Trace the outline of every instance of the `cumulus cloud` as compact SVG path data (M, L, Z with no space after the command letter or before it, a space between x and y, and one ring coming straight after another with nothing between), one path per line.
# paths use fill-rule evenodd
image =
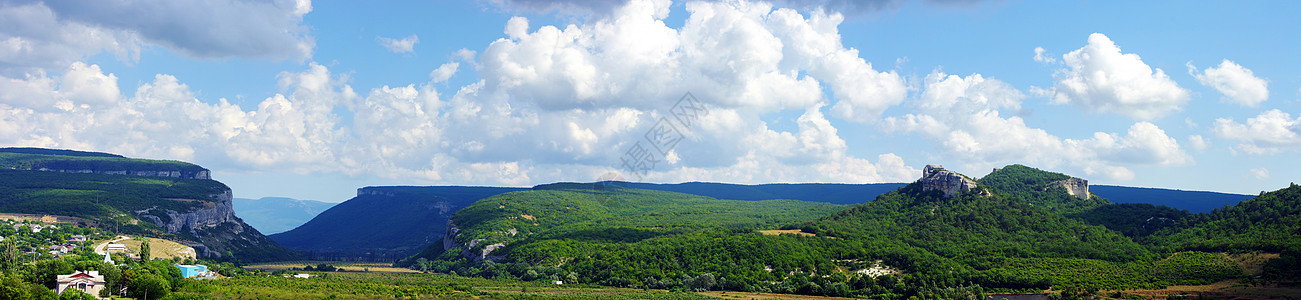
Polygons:
M247 1L197 1L179 5L171 1L150 0L146 1L30 1L0 5L0 38L0 68L11 77L36 68L60 69L75 61L105 51L117 54L119 58L128 61L137 61L142 46L158 46L196 57L206 58L251 57L278 60L302 60L310 58L315 42L302 22L303 16L312 10L309 0Z
M397 39L385 37L377 37L377 42L390 51L396 53L410 53L414 52L414 47L419 41L418 35L412 35L401 39Z
M1221 62L1217 67L1210 67L1200 72L1191 62L1187 63L1190 75L1194 76L1201 84L1212 87L1224 95L1221 101L1237 103L1244 106L1253 107L1268 99L1268 81L1255 76L1252 71L1226 59Z
M1277 109L1273 109L1262 113L1255 117L1250 118L1244 123L1239 123L1230 118L1219 118L1214 122L1214 133L1221 138L1239 141L1235 149L1250 154L1271 154L1291 150L1301 149L1301 118L1294 119L1287 113Z
M1192 159L1176 141L1155 125L1147 122L1134 123L1125 134L1097 132L1087 139L1068 139L1053 135L1042 129L1029 127L1022 118L1014 116L1003 117L999 109L1017 109L1025 95L1006 83L976 74L965 77L945 74L937 71L927 76L918 104L920 113L888 118L881 125L886 131L919 133L937 147L945 156L967 162L970 168L976 169L1013 163L1028 163L1050 168L1066 167L1089 175L1098 174L1109 178L1123 180L1132 178L1133 174L1126 166L1139 165L1172 166L1192 163Z
M899 156L887 153L864 158L852 155L829 116L872 123L885 108L902 103L908 88L894 71L877 71L856 50L842 45L836 28L844 18L837 14L776 9L765 3L733 2L694 2L687 5L688 16L680 29L666 26L668 1L633 0L615 10L608 18L565 26L530 27L526 18L518 16L503 24L503 37L481 51L458 50L453 61L432 70L428 82L392 84L358 92L349 85L349 78L314 62L303 70L278 75L280 91L251 107L241 107L222 100L202 102L180 78L163 74L139 86L135 95L113 97L117 79L94 65L70 63L53 75L37 71L0 78L0 98L0 139L11 144L109 151L135 156L190 160L216 168L365 174L418 183L497 184L522 185L563 180L591 180L618 169L619 158L659 121L673 118L669 110L688 91L709 108L709 115L682 129L685 138L646 178L659 181L708 180L739 182L807 181L854 182L908 181L916 178L918 170L907 166ZM454 90L440 91L433 87L454 75L461 62L472 63L480 79ZM780 112L800 113L795 129L767 124L760 116ZM37 101L24 95L44 97Z
M1144 63L1137 54L1125 53L1108 37L1100 33L1094 33L1089 36L1087 45L1063 55L1061 61L1066 66L1055 73L1056 84L1048 89L1036 89L1039 93L1050 96L1053 102L1061 104L1071 103L1093 112L1118 114L1137 119L1154 119L1181 108L1190 98L1188 91L1180 87L1159 68L1154 69Z

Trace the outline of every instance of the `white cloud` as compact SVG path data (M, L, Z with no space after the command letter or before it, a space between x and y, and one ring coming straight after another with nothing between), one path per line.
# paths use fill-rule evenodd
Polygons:
M693 124L686 139L673 150L675 164L664 163L649 174L649 180L667 181L704 180L739 182L808 181L849 182L911 181L919 171L889 152L864 159L852 155L829 116L871 123L887 108L903 102L908 90L898 73L879 71L841 43L837 29L843 17L814 11L806 17L795 11L749 2L694 2L687 5L688 16L680 29L665 25L669 2L634 0L603 18L583 24L530 28L526 18L511 18L503 35L480 53L464 49L454 54L454 60L431 71L428 82L393 84L357 93L348 83L350 78L314 63L299 71L278 75L280 91L251 107L238 107L219 98L214 105L201 101L181 79L164 73L139 86L131 97L121 96L116 77L93 65L66 63L60 76L36 70L0 79L0 140L7 144L71 148L114 152L134 156L189 160L217 169L252 169L373 175L413 183L498 184L522 185L563 180L592 180L617 168L620 155L634 143L689 90L709 108L709 115ZM462 62L473 64L480 80L444 94L432 87L454 75ZM762 114L802 112L793 129L777 129L761 119ZM1007 102L995 106L1014 109L1019 104ZM976 86L984 79L967 79Z
M1047 51L1041 47L1036 47L1034 50L1035 53L1034 60L1038 62L1047 63L1051 64L1052 63L1056 63L1056 59L1050 56L1044 55Z
M1180 87L1159 68L1155 70L1143 62L1137 54L1121 52L1120 48L1104 34L1096 33L1090 35L1086 46L1063 55L1062 60L1066 67L1057 71L1054 77L1058 80L1052 88L1038 91L1052 97L1054 103L1070 103L1094 112L1119 114L1138 119L1154 119L1181 108L1190 98L1188 91Z
M390 51L396 53L410 53L414 52L414 47L419 41L418 35L412 35L401 39L397 39L385 37L376 37L378 43Z
M1189 146L1194 149L1199 151L1203 151L1210 148L1210 140L1200 135L1191 135L1188 139Z
M1270 173L1268 169L1261 167L1263 168L1254 168L1250 170L1249 171L1250 175L1255 178L1258 179L1269 179L1270 177Z
M159 46L192 56L206 58L251 57L278 60L304 60L310 58L315 42L302 22L304 15L312 10L310 1L195 1L180 5L164 0L142 1L32 1L0 5L0 32L0 70L11 77L38 68L58 69L82 58L106 51L117 54L121 60L136 61L143 46Z
M1291 150L1301 149L1301 118L1293 119L1289 114L1277 109L1273 109L1262 113L1256 117L1250 118L1244 123L1238 123L1232 119L1220 118L1215 121L1214 128L1215 134L1221 138L1241 141L1234 149L1251 154L1271 154Z
M1226 59L1218 67L1210 67L1199 73L1197 69L1191 62L1187 63L1190 75L1196 77L1201 84L1212 87L1225 96L1222 100L1239 104L1244 106L1253 107L1268 99L1268 81L1255 76L1252 71Z
M458 69L460 64L456 62L451 62L442 65L430 73L430 79L434 82L442 82L446 81L452 77L456 73Z
M1193 159L1181 149L1177 142L1154 124L1143 122L1134 123L1125 134L1096 132L1089 139L1066 139L1055 136L1042 129L1029 127L1021 117L1002 117L998 109L1018 109L1024 95L1006 83L977 74L965 77L948 75L937 71L928 76L919 101L919 113L885 119L881 127L889 132L917 132L928 140L947 158L967 162L969 169L980 169L1012 163L1028 163L1051 169L1066 167L1088 175L1099 174L1109 178L1123 180L1132 178L1133 174L1126 166L1139 165L1172 166L1192 163Z

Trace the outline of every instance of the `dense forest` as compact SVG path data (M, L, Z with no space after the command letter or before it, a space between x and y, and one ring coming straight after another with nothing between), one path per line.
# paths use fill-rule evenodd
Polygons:
M940 191L924 191L920 184L911 184L878 196L872 201L848 207L814 206L798 201L732 201L672 193L598 185L564 184L483 199L451 217L460 230L454 248L444 252L439 244L398 264L414 269L488 278L534 280L564 280L613 286L700 290L712 289L881 298L953 298L996 292L1033 292L1052 290L1065 296L1082 295L1101 289L1147 289L1186 284L1205 284L1225 279L1258 276L1268 281L1296 280L1299 215L1301 188L1291 187L1203 215L1151 204L1115 204L1094 195L1076 198L1057 182L1071 177L1013 164L977 180L978 189L947 199ZM1263 273L1250 274L1230 253L1282 253L1265 265ZM482 250L495 243L503 245L486 253Z

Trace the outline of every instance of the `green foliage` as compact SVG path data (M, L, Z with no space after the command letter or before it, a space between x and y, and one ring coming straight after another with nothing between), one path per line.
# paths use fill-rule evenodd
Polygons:
M1127 203L1125 204L1112 204L1100 206L1081 212L1066 214L1071 218L1080 220L1093 225L1099 225L1121 233L1132 238L1141 240L1146 237L1165 228L1177 227L1183 219L1194 216L1186 210L1178 210L1173 208L1142 203Z
M1179 220L1179 226L1155 234L1155 243L1173 251L1197 250L1211 252L1234 251L1250 251L1283 252L1289 250L1301 250L1301 186L1293 185L1287 188L1271 192L1243 201L1236 205L1215 210L1208 214L1201 214Z
M1009 165L987 175L976 181L982 186L1007 195L1012 199L1023 201L1046 211L1056 213L1069 213L1087 210L1110 203L1103 199L1091 195L1086 199L1080 199L1066 193L1065 188L1053 183L1071 178L1065 174L1049 172L1021 165Z
M504 243L511 247L523 247L513 242L527 239L531 241L575 241L571 249L585 243L629 243L655 237L712 228L743 228L752 229L775 228L788 223L810 220L843 209L843 205L787 200L747 201L723 200L678 193L648 190L614 188L610 189L563 189L539 190L507 193L484 199L456 213L452 218L452 222L459 225L461 232L456 239L463 244L483 238L471 251L477 251L490 244ZM575 252L549 254L541 253L523 254L536 259L558 255L573 257Z
M96 300L98 299L94 296L76 289L67 289L60 294L58 300Z

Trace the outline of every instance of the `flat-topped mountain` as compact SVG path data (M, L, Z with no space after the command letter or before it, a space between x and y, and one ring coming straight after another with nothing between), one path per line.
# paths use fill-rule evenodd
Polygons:
M199 254L245 261L286 259L295 257L295 253L281 247L235 216L231 189L224 184L208 179L207 169L184 162L136 159L103 153L27 148L6 148L0 152L0 163L7 167L0 170L0 212L65 216L95 226L120 232L155 236L184 241L198 248Z
M51 171L55 172L93 174L126 175L154 177L167 177L193 179L210 179L210 171L200 166L180 161L164 160L133 159L114 154L68 150L36 148L0 148L0 168L18 170Z

